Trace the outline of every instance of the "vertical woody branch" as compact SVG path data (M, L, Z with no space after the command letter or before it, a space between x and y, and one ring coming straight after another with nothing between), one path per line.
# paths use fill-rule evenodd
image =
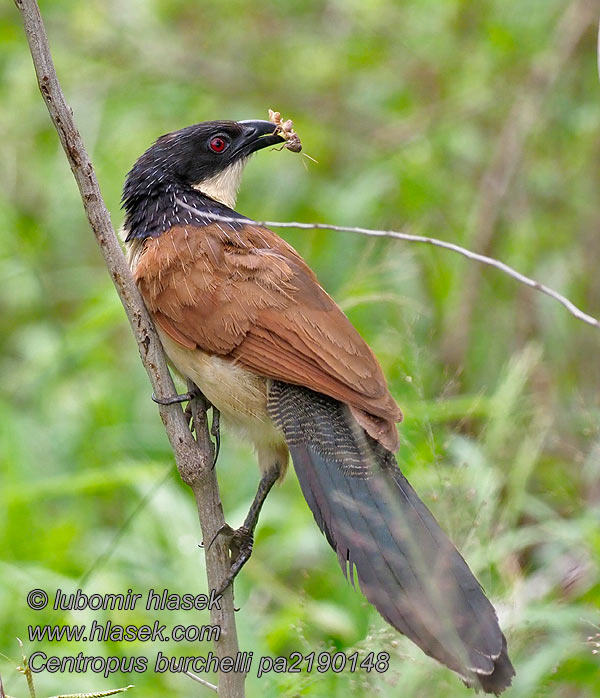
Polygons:
M93 167L61 89L55 70L44 26L36 0L14 0L21 13L41 93L58 134L80 192L85 211L136 338L141 358L155 394L160 398L175 395L175 388L168 370L161 344L134 281L113 229L108 211L102 197ZM159 409L182 480L192 488L195 496L204 540L211 541L223 525L224 519L215 474L212 468L212 447L206 426L206 412L202 403L194 408L197 440L192 437L180 405L160 405ZM232 591L230 587L224 592L219 609L215 607L211 612L211 623L220 626L222 634L214 650L219 657L235 656L239 649L235 624ZM229 552L225 543L218 538L206 550L207 577L210 588L218 587L229 570ZM220 672L218 693L225 698L241 698L244 694L244 674Z

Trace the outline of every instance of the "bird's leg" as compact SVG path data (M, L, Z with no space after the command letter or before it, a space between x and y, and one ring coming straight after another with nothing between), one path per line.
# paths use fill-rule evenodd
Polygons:
M233 581L243 566L248 560L252 554L254 532L261 509L270 491L280 474L280 466L276 465L265 472L260 481L257 492L242 526L234 531L227 523L216 533L215 538L222 533L230 537L229 547L231 555L231 566L217 593L221 594Z
M218 409L212 404L212 422L210 432L214 438L215 442L215 446L212 469L214 469L220 452L220 446L221 442L220 435L220 413Z
M190 429L195 430L196 426L193 406L191 401L195 399L202 400L203 404L204 414L210 409L212 409L212 421L210 429L210 434L214 439L214 444L211 443L212 449L212 470L216 465L217 460L220 450L220 412L206 397L199 388L192 380L188 380L187 385L189 392L185 394L190 396L190 400L184 412L188 419L190 424ZM186 396L177 396L181 398Z

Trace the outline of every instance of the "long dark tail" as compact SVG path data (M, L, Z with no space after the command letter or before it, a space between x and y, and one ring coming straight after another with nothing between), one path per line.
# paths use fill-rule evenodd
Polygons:
M355 569L363 593L389 623L412 640L425 652L459 674L466 683L498 695L509 685L515 672L508 656L505 637L500 629L495 611L464 560L398 468L393 454L369 437L353 418L347 406L332 399L304 388L274 381L269 394L268 407L271 417L283 431L303 493L319 526L336 552L343 571L353 582Z

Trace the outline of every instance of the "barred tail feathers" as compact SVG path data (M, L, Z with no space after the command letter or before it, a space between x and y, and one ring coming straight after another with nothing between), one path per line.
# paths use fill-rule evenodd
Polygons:
M514 672L494 609L464 560L399 469L392 453L366 435L344 404L308 389L274 381L269 394L268 409L272 418L283 431L302 490L317 523L336 552L343 571L353 582L355 572L363 593L389 623L412 640L426 653L455 671L469 684L481 687L487 692L499 694L510 684Z

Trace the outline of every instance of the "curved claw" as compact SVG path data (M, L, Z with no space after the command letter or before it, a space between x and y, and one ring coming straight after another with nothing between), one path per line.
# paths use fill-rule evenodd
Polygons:
M216 540L222 533L226 533L231 539L236 531L230 527L227 523L224 523L217 531L214 535L206 549L207 553L209 551Z
M169 405L187 402L194 398L196 394L189 392L165 398L157 397L153 391L150 398L156 403L162 405Z

